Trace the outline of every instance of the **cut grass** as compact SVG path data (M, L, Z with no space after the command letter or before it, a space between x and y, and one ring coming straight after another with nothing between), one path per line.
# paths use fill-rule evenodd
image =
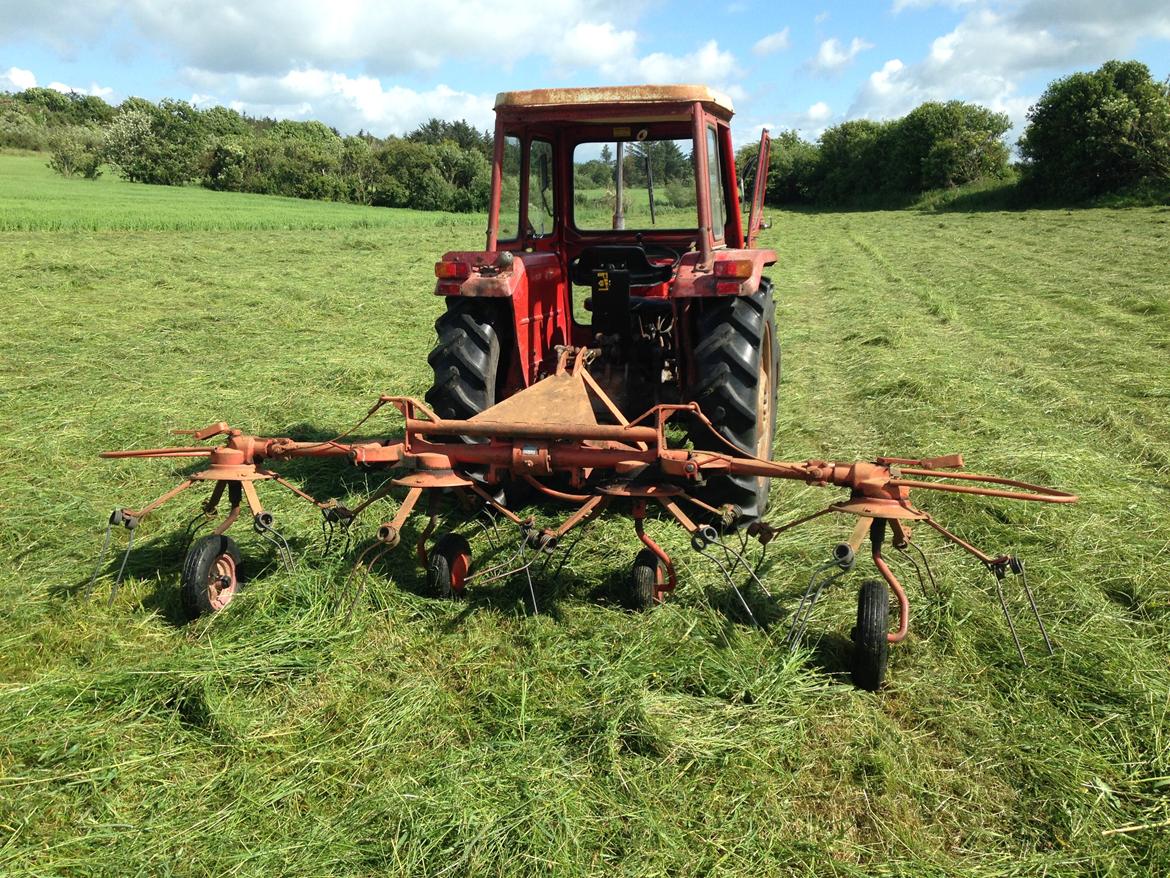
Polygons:
M876 697L853 690L842 676L857 576L818 608L811 648L791 658L781 645L786 614L846 522L818 524L772 545L766 579L778 602L752 601L776 626L763 633L736 622L719 579L663 521L649 524L679 561L681 590L667 605L645 616L620 611L613 598L638 546L626 519L600 521L558 577L539 580L542 615L528 615L522 582L473 588L465 604L426 600L406 549L381 565L352 621L344 621L346 557L320 557L311 511L270 490L264 493L303 559L294 573L262 572L224 615L179 625L177 534L195 503L179 504L147 523L116 604L81 601L109 509L160 494L187 468L154 461L99 462L100 449L165 444L168 430L225 420L253 432L327 437L350 425L381 391L422 394L440 301L431 296L433 260L446 249L481 247L483 219L65 180L0 157L3 356L0 360L0 502L8 526L0 537L0 566L7 589L0 626L0 874L159 875L587 874L592 875L1150 875L1170 871L1170 458L1170 311L1164 306L1170 211L772 214L784 370L776 454L789 458L966 452L971 466L1078 490L1081 505L1055 508L936 496L923 501L956 531L990 549L1016 549L1027 559L1058 653L1047 659L1034 629L1019 615L1031 666L1021 668L984 572L924 537L946 596L925 598L915 586L912 638L892 651L890 687ZM283 467L316 494L345 498L370 491L384 477L323 462ZM773 518L823 506L826 492L778 484ZM263 565L259 541L240 528L246 557ZM166 231L186 215L204 223ZM359 527L369 539L378 513Z

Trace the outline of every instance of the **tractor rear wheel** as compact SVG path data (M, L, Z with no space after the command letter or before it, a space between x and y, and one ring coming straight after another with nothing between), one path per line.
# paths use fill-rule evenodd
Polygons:
M764 278L756 295L706 301L696 329L694 357L697 376L690 395L726 442L713 435L706 425L693 421L689 431L694 448L731 453L730 444L753 457L770 459L775 430L777 385L780 373L780 349L775 327L775 308L770 280ZM733 505L739 510L738 522L748 522L764 515L771 481L761 476L711 476L704 487L694 492L699 498L714 506Z
M447 311L438 318L435 325L439 340L427 359L434 372L434 383L424 396L426 401L443 419L468 419L497 403L507 374L506 343L511 334L511 317L497 303L455 296L446 299Z

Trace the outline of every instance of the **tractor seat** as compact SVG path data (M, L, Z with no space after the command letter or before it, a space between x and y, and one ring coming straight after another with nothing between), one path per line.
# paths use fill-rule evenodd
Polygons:
M630 288L652 286L671 281L674 267L670 264L658 265L650 262L643 247L636 245L596 245L586 249L571 263L570 274L573 283L580 286L593 286L595 271L628 271Z

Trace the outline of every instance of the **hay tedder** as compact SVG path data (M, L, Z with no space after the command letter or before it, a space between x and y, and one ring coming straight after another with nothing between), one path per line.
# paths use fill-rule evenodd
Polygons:
M757 622L744 588L770 595L747 549L830 513L851 517L856 526L812 577L788 627L787 644L799 644L824 588L851 570L866 538L877 574L859 589L852 673L856 685L875 690L884 678L889 645L907 637L910 600L882 553L887 540L921 574L933 579L925 554L914 560L911 528L927 528L989 569L1015 646L1025 656L1002 584L1008 574L1018 574L1046 646L1052 649L1020 559L983 552L953 533L914 503L913 491L938 491L1049 503L1074 502L1072 494L1003 478L962 472L959 455L922 460L881 457L869 462L771 460L780 359L772 285L762 272L777 254L756 247L766 174L757 171L745 229L729 125L731 102L705 88L686 86L521 91L499 95L486 250L448 253L435 265L436 291L447 305L437 322L438 343L429 358L435 380L425 399L382 395L351 430L325 442L252 436L221 422L189 433L200 442L222 437L218 445L105 452L104 457L201 458L207 463L147 506L114 510L91 589L97 580L115 525L129 529L128 554L142 519L199 484L211 489L195 521L213 532L191 543L181 575L181 599L192 616L221 610L243 584L243 559L228 531L246 510L253 529L291 565L290 550L257 488L271 482L319 508L325 529L346 531L372 504L396 494L399 506L356 559L351 611L376 560L399 544L407 519L422 503L430 516L414 547L433 595L450 598L505 576L526 575L533 612L538 612L533 565L570 551L586 524L608 511L631 517L639 543L624 592L629 606L648 609L677 587L676 564L647 531L647 523L675 523L689 534L691 548L717 567L749 621ZM314 497L276 472L277 462L306 457L334 458L391 471L384 485L353 507ZM775 478L840 490L832 504L779 526L763 520L771 484ZM451 504L490 534L513 527L512 548L477 566L466 534L437 531ZM352 438L384 411L396 411L402 422L370 439ZM553 518L521 508L527 498L568 507L568 513ZM767 169L769 140L762 134L756 168ZM890 625L891 591L896 605L896 625ZM123 556L113 590L126 571Z

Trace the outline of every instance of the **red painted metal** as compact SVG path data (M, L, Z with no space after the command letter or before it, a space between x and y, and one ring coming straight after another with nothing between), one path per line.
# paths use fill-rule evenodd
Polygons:
M765 266L776 263L776 252L747 247L739 197L730 122L733 112L730 100L699 86L629 86L582 89L556 89L506 93L498 95L486 246L483 252L447 252L436 271L436 295L505 299L513 317L512 348L504 352L508 379L501 393L503 398L532 385L548 371L557 345L585 346L593 343L589 325L574 322L569 264L587 248L602 244L633 243L637 233L648 243L670 246L683 255L674 280L636 291L639 297L671 299L675 318L690 318L684 301L698 298L751 295L758 290ZM634 130L650 130L652 138L691 139L694 158L696 204L695 226L689 229L611 230L580 230L573 224L573 148L581 142L616 139L634 141ZM533 237L526 232L531 144L536 139L552 144L554 221L551 233ZM708 131L714 129L727 221L716 229L710 211ZM521 153L518 204L502 205L505 137L517 138ZM753 269L746 277L715 278L712 264L732 260L751 260ZM519 209L517 237L506 241L499 237L501 211ZM686 319L675 319L674 340L682 362L690 362ZM507 270L496 270L501 251L514 257ZM684 367L676 378L683 390L693 371Z

